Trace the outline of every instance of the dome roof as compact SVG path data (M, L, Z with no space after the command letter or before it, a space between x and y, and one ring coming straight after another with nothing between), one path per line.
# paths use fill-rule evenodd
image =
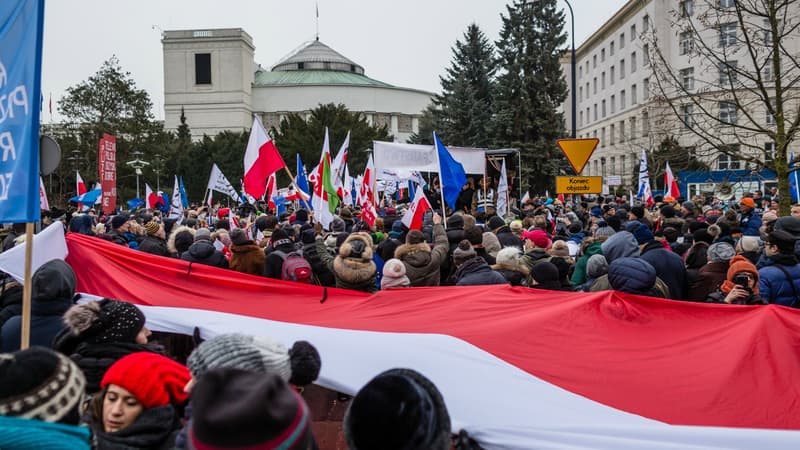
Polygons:
M274 65L271 69L274 72L280 72L310 70L317 70L341 72L346 72L360 75L364 75L364 68L334 50L318 40L314 40L302 46Z

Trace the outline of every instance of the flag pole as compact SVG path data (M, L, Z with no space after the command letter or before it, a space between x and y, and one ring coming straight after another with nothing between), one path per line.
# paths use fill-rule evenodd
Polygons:
M30 342L31 314L32 280L32 259L33 237L34 223L30 222L26 224L26 232L24 273L23 296L22 312L21 331L20 350L28 349Z
M289 177L293 186L296 189L297 193L302 192L298 185L297 184L295 178L284 164L284 169ZM312 210L304 196L300 195L301 199L307 210L312 211ZM276 182L277 184L277 179Z

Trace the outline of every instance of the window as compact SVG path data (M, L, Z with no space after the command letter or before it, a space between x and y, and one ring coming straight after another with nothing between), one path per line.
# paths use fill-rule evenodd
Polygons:
M620 110L624 110L626 107L626 92L625 90L621 90L620 93Z
M637 89L637 85L634 83L631 87L631 104L634 105L638 103Z
M625 155L621 155L620 157L621 161L620 162L621 166L620 171L623 176L626 172L626 157ZM621 131L620 136L621 141L622 139L623 133Z
M737 25L735 22L731 22L720 25L719 44L723 47L730 46L736 44L737 40Z
M588 99L590 95L590 87L589 82L587 82L585 87L587 88L585 90L586 94L586 98Z
M645 137L649 136L650 131L649 112L645 110L642 114L642 131L643 137Z
M590 110L588 106L586 109L586 120L588 124L590 121Z
M594 166L593 173L595 175L599 174L598 165L598 160L594 160L593 163ZM596 137L596 133L595 131L595 136L593 137Z
M606 73L605 71L601 73L601 89L605 89L606 87Z
M593 55L593 68L596 68L597 66L597 55L595 55L597 54Z
M741 161L737 160L732 156L728 154L720 154L717 159L717 170L737 170L741 169ZM729 151L734 152L738 151L740 145L736 144L727 146Z
M728 61L727 63L725 62L720 63L718 67L719 73L719 81L721 85L729 85L737 80L736 67L737 69L737 61Z
M636 117L631 117L630 120L630 138L633 139L636 137L637 129L637 122Z
M586 71L588 77L589 71L589 62L587 59L586 64Z
M579 112L578 125L581 126L583 125L583 114L584 114L582 110Z
M211 84L211 53L195 53L195 84L200 85Z
M636 52L632 52L631 55L631 73L635 73L637 69L637 56Z
M766 125L770 126L774 126L776 122L775 121L775 117L770 112L768 108L765 111L765 121ZM774 98L773 101L774 103Z
M601 49L601 63L605 61L605 49Z
M594 121L598 120L598 106L596 102L593 106L593 119Z
M605 118L606 116L606 101L604 98L601 103L601 108L602 118Z
M770 20L766 17L763 22L764 24L763 36L764 40L764 46L772 46L773 35Z
M636 25L634 24L632 24L630 28L630 40L633 41L636 39Z
M625 142L625 121L623 120L619 122L619 142L621 143ZM622 159L623 171L624 173L624 162L625 160L623 155Z
M610 56L613 56L614 54L615 46L615 42L612 40L609 45L609 50Z
M643 66L646 67L650 65L649 46L649 44L644 44L643 49Z
M580 86L579 89L579 93L578 100L580 101L584 99L583 94L583 86Z
M611 114L613 114L616 112L616 108L615 95L611 95L610 100L610 104Z
M646 33L649 29L649 22L650 22L648 14L643 17L643 24L642 22L643 28L642 26L643 32L644 33Z
M610 145L614 145L615 141L615 125L611 123L610 128L609 139L609 143ZM611 160L612 162L612 171L613 169L614 163L614 159L613 156Z
M623 33L621 33L619 39L619 45L620 49L624 48L625 42L625 34Z
M737 124L737 111L736 104L731 102L721 101L723 102L719 102L719 120L724 123L731 124Z
M730 8L734 6L734 4L735 0L719 0L720 9L721 8Z
M694 67L686 68L680 70L680 74L681 84L684 90L690 91L694 89Z
M680 33L679 41L680 55L690 54L693 50L694 44L693 33L690 31L685 31Z
M768 142L764 144L764 162L768 164L773 163L775 156L776 148L774 142Z
M680 3L680 13L681 17L689 17L693 15L694 7L694 0L682 0Z
M774 80L774 74L772 70L772 63L770 60L764 67L762 70L761 74L763 82L773 82Z
M643 99L648 101L649 97L649 92L650 88L649 83L649 78L645 78L643 81Z
M696 123L695 124L694 111L694 104L687 104L681 106L682 121L685 129L692 129Z
M594 77L593 80L593 94L597 94L597 77Z
M620 70L619 78L622 79L626 78L625 77L625 60L623 59L621 59L619 64Z
M581 65L579 65L578 70L578 78L581 79L583 74L583 66Z
M615 66L612 65L610 68L610 84L613 85L615 81Z

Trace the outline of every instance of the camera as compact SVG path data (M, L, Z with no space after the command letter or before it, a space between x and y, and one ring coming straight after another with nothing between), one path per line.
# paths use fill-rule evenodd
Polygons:
M732 280L733 283L740 286L749 292L753 292L752 291L749 286L749 282L750 278L746 275L738 274L740 275L735 275Z

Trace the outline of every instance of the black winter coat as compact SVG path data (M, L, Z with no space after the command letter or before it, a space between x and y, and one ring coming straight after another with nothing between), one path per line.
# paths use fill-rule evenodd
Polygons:
M279 254L275 253L276 250L282 252L286 255L296 250L294 244L290 241L286 243L282 243L276 247L272 248L266 256L265 259L264 276L275 279L281 279L282 275L282 269L284 258Z
M456 285L460 286L481 285L508 284L508 281L499 273L495 271L481 258L476 256L466 261L459 266L455 273Z
M229 266L227 260L221 252L214 247L212 242L205 240L200 240L193 243L186 252L181 255L181 259L186 261L227 269Z
M521 239L511 231L509 226L503 226L496 231L497 238L500 243L502 248L509 247L516 247L523 251L523 243Z
M681 300L686 299L686 290L688 285L686 268L683 260L676 254L670 250L665 249L661 243L657 241L651 241L642 249L640 258L645 261L655 268L657 277L666 283L669 288L670 299Z
M139 244L139 250L141 251L160 256L169 257L170 255L168 250L166 240L153 236L145 236Z
M314 274L322 286L333 287L335 286L335 278L332 271L329 270L327 266L322 260L317 252L316 242L308 244L305 244L303 248L303 256L308 261L312 268Z

